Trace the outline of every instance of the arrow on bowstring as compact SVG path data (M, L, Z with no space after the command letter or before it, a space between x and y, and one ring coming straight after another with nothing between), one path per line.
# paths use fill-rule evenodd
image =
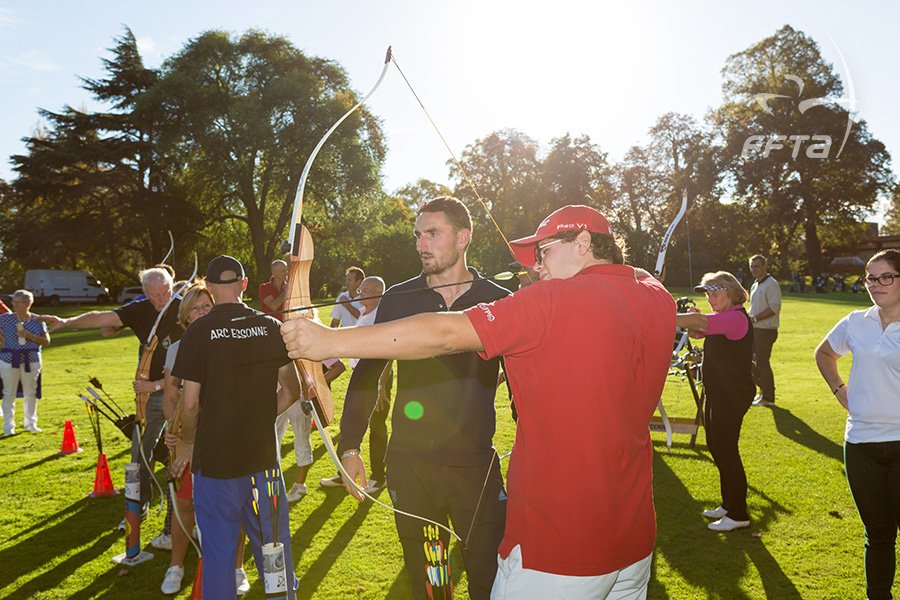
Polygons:
M423 292L448 287L468 284L477 281L506 281L520 275L527 275L527 270L518 272L506 271L490 277L478 277L465 281L448 283L439 285L405 290L369 296L358 297L347 300L317 303L273 312L267 312L264 316L272 316L306 311L319 308L353 303L361 301ZM261 315L246 315L232 318L231 322L241 321L256 318Z

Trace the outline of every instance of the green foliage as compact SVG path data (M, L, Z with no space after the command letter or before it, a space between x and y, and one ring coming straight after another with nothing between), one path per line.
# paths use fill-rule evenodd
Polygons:
M49 126L27 140L27 155L13 157L18 177L5 195L0 240L5 258L30 267L89 268L117 287L133 282L136 271L160 260L168 248L167 229L175 235L177 255L188 265L192 249L198 251L202 263L217 254L226 252L243 259L252 278L268 278L268 266L287 234L299 176L306 159L325 130L357 100L342 69L333 62L304 55L284 38L253 31L237 36L211 30L190 41L158 71L144 68L133 34L128 29L116 40L109 59L104 59L105 78L82 80L97 101L112 108L107 112L85 112L66 107L60 112L41 111ZM380 166L385 154L379 122L372 114L360 109L331 137L310 174L306 199L309 214L320 217L317 224L335 232L325 238L325 255L346 245L364 221L353 222L353 206L380 195ZM322 274L325 280L340 279L341 268Z
M843 87L832 66L823 60L817 44L808 36L786 25L773 35L730 57L723 70L725 103L712 116L713 127L722 132L726 165L733 180L737 198L754 206L753 217L766 227L762 239L771 244L782 262L789 262L791 245L802 235L805 245L805 257L814 276L822 270L822 228L830 228L829 240L839 244L858 240L858 230L841 226L849 221L860 221L864 211L872 209L880 194L888 191L893 179L888 166L889 156L883 145L870 134L864 121L849 123L851 116L844 107ZM813 135L829 135L833 144L815 149ZM747 142L752 136L760 136L756 146ZM769 146L773 141L784 146Z
M252 246L253 260L249 265L250 273L264 277L291 223L294 195L303 165L326 129L357 101L343 70L331 61L307 57L284 38L251 31L236 37L220 31L209 31L190 41L184 49L164 63L162 80L150 96L161 105L172 125L167 141L177 147L192 177L202 183L212 216L243 223ZM376 119L363 109L356 112L329 140L312 169L305 197L311 227L327 223L324 218L344 214L378 189L380 164L384 156L382 135ZM353 227L335 228L325 243L344 244Z

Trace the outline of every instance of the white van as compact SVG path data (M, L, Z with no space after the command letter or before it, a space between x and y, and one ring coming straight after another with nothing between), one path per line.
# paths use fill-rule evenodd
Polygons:
M35 269L26 271L24 288L33 293L36 302L54 305L62 303L110 303L109 291L89 272L74 270Z

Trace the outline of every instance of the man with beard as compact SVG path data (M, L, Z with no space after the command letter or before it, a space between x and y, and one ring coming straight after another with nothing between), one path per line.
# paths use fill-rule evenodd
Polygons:
M385 459L387 486L395 508L442 523L452 522L455 530L468 539L462 550L471 599L488 599L497 567L496 552L503 534L506 509L506 495L492 439L495 429L494 401L499 360L482 361L473 351L444 357L398 362L398 385L392 420L392 433ZM416 248L423 266L421 275L390 288L381 302L374 322L382 323L421 313L459 311L508 296L508 291L482 278L475 269L466 265L466 251L472 236L472 219L466 206L453 197L438 197L420 206L415 224ZM361 487L368 485L359 449L377 399L379 378L387 360L361 360L354 370L347 392L341 423L340 456L356 463L350 473L358 476ZM396 525L415 599L428 599L427 559L424 548L423 521L395 514ZM443 534L441 541L445 548L450 538ZM362 499L356 490L350 490L355 497ZM457 285L428 289L450 283Z
M534 265L540 281L494 303L481 303L465 311L422 314L370 327L336 331L298 318L281 328L290 356L317 360L324 353L346 353L364 357L395 357L403 364L422 358L476 352L487 361L503 355L519 413L515 443L508 472L509 494L506 529L499 553L492 599L541 600L560 597L569 600L646 598L656 533L652 479L653 450L648 425L666 381L675 326L675 303L662 284L642 270L625 265L625 243L613 234L607 219L593 207L568 204L544 218L534 235L509 242L520 264ZM359 460L351 456L344 463L352 477ZM551 486L546 474L553 473Z

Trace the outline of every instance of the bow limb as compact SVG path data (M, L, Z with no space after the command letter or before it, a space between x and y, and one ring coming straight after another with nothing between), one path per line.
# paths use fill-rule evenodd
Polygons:
M313 164L319 152L333 132L354 112L368 101L381 84L385 77L390 64L391 48L388 47L382 71L377 81L370 91L331 126L315 146L306 163L300 177L294 203L293 220L289 242L289 268L288 291L285 300L286 308L310 305L309 274L314 257L314 251L312 237L307 229L302 223L303 198L307 181ZM295 363L306 398L313 403L316 413L317 425L320 421L326 426L333 420L333 400L319 362L297 359ZM286 319L299 318L313 318L314 314L310 310L287 314Z
M288 290L284 308L309 307L309 310L287 312L286 320L298 318L314 318L309 288L309 273L314 257L313 240L308 230L302 223L302 211L305 188L312 165L318 153L332 133L354 112L367 102L384 80L391 62L391 47L387 51L382 71L376 83L366 95L332 125L316 145L305 165L300 178L295 199L293 225L290 233L288 262L289 266ZM461 542L462 538L451 529L444 525L426 518L399 510L378 500L370 495L349 476L340 459L330 437L325 428L333 419L334 413L332 393L324 377L320 362L297 358L295 364L305 399L303 410L308 413L314 412L316 427L321 437L326 451L344 479L362 495L377 504L405 516L426 522L442 529Z
M661 283L665 278L665 259L669 243L674 232L680 222L686 213L688 204L687 190L685 189L683 193L682 202L679 210L675 217L667 229L660 244L656 265L653 274ZM664 406L662 398L660 398L657 408L661 418L666 434L666 443L667 449L671 450L673 439L673 433L672 426ZM678 347L673 353L673 359L677 357L677 354L686 339L686 333Z
M671 237L679 223L686 213L688 205L688 201L687 190L685 189L683 195L681 206L679 211L668 228L663 238L659 248L659 252L653 274L659 281L664 281L665 258Z
M174 238L171 231L169 229L168 234L170 241L170 247L167 253L160 263L166 263L169 258L173 255L174 251Z

